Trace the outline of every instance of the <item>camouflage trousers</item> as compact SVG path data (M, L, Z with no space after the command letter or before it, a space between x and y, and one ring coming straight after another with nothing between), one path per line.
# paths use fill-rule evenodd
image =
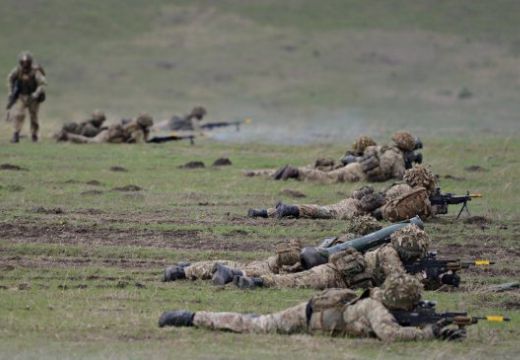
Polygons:
M37 101L33 100L27 95L21 95L17 101L14 106L9 112L8 116L9 120L14 120L14 128L15 132L19 133L23 126L27 111L29 114L30 120L31 134L37 134L39 127L38 114L39 108L39 104Z
M259 277L263 280L264 287L291 288L311 288L315 289L338 288L346 287L346 284L338 272L332 264L328 263L326 264L320 265L307 270L295 273L283 274L267 274Z
M109 130L104 130L100 132L94 137L87 137L82 135L69 133L67 134L67 138L70 142L84 144L89 143L105 143L110 142Z
M225 330L240 333L277 333L284 334L303 333L307 331L307 324L306 311L307 303L303 303L276 313L265 315L245 314L226 312L196 312L193 320L194 326L217 330Z
M298 207L300 218L319 219L331 219L348 220L365 214L360 208L360 201L352 198L347 198L335 204L322 206L314 204L293 204ZM267 213L269 218L273 218L277 216L277 212L276 208L268 208Z
M359 163L352 163L343 167L330 171L324 171L311 167L305 167L299 168L299 174L298 179L303 180L322 182L326 183L343 182L354 182L361 181L367 179Z
M241 270L245 276L254 277L259 277L266 274L277 273L279 270L276 256L271 256L265 260L253 261L248 263L225 260L218 260L202 261L193 263L189 266L185 267L184 271L187 279L194 280L198 279L207 280L212 278L214 266L218 263L234 269Z

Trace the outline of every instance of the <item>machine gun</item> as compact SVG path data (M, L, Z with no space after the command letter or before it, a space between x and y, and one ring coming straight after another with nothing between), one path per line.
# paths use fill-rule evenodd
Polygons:
M246 118L244 119L239 121L223 122L215 122L202 124L200 127L204 130L212 130L216 128L226 127L231 126L235 126L237 132L240 131L240 125L244 124L248 124L252 123L252 119L250 118Z
M362 252L374 247L390 242L390 235L396 231L409 225L414 224L422 228L424 225L419 216L413 218L399 223L393 224L382 229L359 238L353 239L340 244L328 247L322 247L323 243L318 247L307 247L303 248L300 254L300 261L304 269L309 269L315 266L327 263L329 256L335 253L351 248Z
M436 214L448 214L448 205L463 204L456 218L458 219L465 209L468 215L469 217L470 215L468 206L468 202L475 198L479 198L483 196L478 193L472 194L468 191L466 195L457 196L450 193L441 193L440 188L436 188L434 193L429 197L431 205L436 207Z
M155 136L147 141L147 143L161 143L173 141L188 140L189 140L191 145L194 145L194 140L195 136L193 135L181 135L173 133L171 135L159 136Z
M460 259L451 259L441 260L437 259L437 252L429 252L426 256L414 262L404 266L407 273L414 274L423 272L426 276L426 282L449 285L456 287L458 287L460 283L460 277L456 272L462 269L468 268L471 266L486 266L494 264L494 262L487 260L461 261Z
M442 321L447 325L451 324L456 325L462 328L466 326L475 324L480 320L484 320L492 322L499 322L510 321L510 318L499 315L494 315L479 317L468 316L467 312L452 312L436 313L436 303L431 301L420 301L414 310L410 311L400 310L396 310L390 311L398 323L402 326L424 327L426 325L432 325Z

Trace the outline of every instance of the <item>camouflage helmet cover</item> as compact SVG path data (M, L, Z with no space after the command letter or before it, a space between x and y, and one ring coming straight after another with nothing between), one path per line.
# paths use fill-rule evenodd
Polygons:
M416 164L412 168L405 171L403 178L407 184L414 188L417 187L423 187L427 190L430 195L434 192L437 184L435 176L431 171L431 170L424 166Z
M32 63L33 62L33 58L32 54L28 51L23 51L18 55L18 59L19 63L26 62Z
M356 139L352 146L352 151L357 154L362 155L365 150L367 147L376 145L376 143L371 137L367 136L360 136L360 137Z
M364 216L355 217L348 221L345 231L348 233L352 233L360 235L365 235L375 231L380 230L382 226L376 219L369 215L362 215Z
M139 125L146 128L149 127L153 126L153 118L149 114L143 113L138 116L137 120L136 120Z
M195 117L200 118L204 117L207 113L206 109L204 107L200 106L197 106L193 108L190 114Z
M398 253L401 259L405 262L413 261L426 255L430 244L430 239L426 232L422 231L418 226L411 224L395 232L391 236L391 243Z
M398 148L403 151L412 151L415 149L416 145L416 140L409 132L403 131L399 131L395 133L394 133L392 137L392 139Z
M383 285L383 301L384 305L391 309L398 310L406 310L408 311L413 309L421 299L421 295L422 285L419 280L412 276L404 273L396 273L387 277Z

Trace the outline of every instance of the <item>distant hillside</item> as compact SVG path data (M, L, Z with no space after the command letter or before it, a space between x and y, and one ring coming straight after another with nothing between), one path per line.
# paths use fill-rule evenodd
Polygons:
M105 109L113 119L146 110L159 119L188 111L193 105L202 104L208 107L210 120L236 119L251 115L255 123L240 134L226 133L220 135L250 140L328 141L332 138L348 140L361 133L381 134L406 126L424 136L443 135L459 136L468 131L473 134L518 134L520 106L520 1L457 0L376 1L360 0L287 0L155 1L121 0L100 1L36 0L0 0L0 70L5 76L14 64L19 50L30 49L46 68L50 85L48 101L43 108L43 130L49 135L63 121L83 118L94 108ZM9 135L8 125L3 124L0 129L4 138ZM2 86L0 97L6 97Z

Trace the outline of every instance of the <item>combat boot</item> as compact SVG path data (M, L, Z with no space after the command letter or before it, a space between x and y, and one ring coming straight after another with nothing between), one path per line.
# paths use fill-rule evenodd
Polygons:
M264 283L262 279L258 277L234 276L233 281L234 285L241 289L254 289L258 287L263 287Z
M213 269L213 273L212 280L214 285L224 285L233 281L234 276L243 276L244 274L242 271L228 267L224 265L217 263Z
M190 263L179 263L179 264L172 266L166 268L164 272L163 281L164 282L173 281L186 278L184 268L190 265Z
M248 210L248 217L257 217L268 218L268 214L267 209L252 209L252 208Z
M169 311L165 312L160 316L159 323L159 327L170 326L180 327L184 326L188 327L193 325L193 320L195 313L190 311L182 310L177 310L175 311Z
M14 132L13 137L11 141L11 143L19 143L20 137L20 136L19 132Z
M38 141L38 135L34 133L33 133L31 137L33 143L39 142Z
M281 176L281 180L285 180L284 181L290 178L292 178L297 179L299 175L299 171L298 168L291 166L287 166L283 172Z
M57 133L55 137L57 142L66 141L68 140L68 133L66 131L62 130L58 133Z
M300 214L299 209L297 206L284 204L280 202L280 203L277 204L276 208L277 212L277 216L278 218L291 217L299 218Z
M276 180L280 180L284 172L289 166L290 165L285 165L278 169L272 176L273 179Z

